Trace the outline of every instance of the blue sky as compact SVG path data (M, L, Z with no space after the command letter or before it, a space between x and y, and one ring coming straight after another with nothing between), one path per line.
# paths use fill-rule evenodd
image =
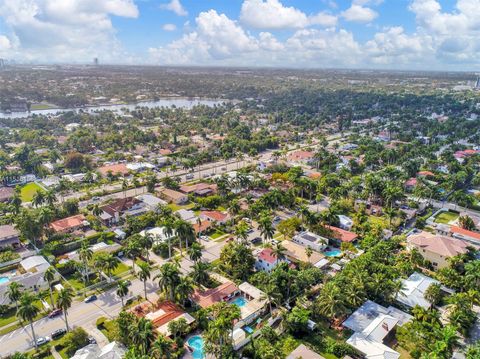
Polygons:
M480 0L69 0L0 0L0 56L21 62L90 63L95 56L103 63L150 64L168 65L324 67L414 69L457 70L480 70Z

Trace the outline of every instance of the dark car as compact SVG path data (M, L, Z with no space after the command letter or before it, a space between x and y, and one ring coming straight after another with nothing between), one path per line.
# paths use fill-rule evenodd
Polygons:
M62 309L56 309L54 310L48 314L48 318L53 318L61 314L62 313Z
M89 303L94 301L97 300L97 296L96 295L92 295L88 297L84 300L85 303Z
M88 343L91 344L97 344L97 343L96 339L92 337L88 337Z
M255 244L253 243L258 243L262 241L261 237L256 237L252 239L251 242L251 243Z
M60 338L62 336L66 333L66 329L60 328L62 329L58 329L51 333L51 338L54 339Z

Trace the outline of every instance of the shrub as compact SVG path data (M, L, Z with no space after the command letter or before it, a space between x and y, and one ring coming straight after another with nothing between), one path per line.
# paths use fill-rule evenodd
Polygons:
M62 346L66 349L66 353L70 358L74 355L77 350L87 345L88 343L88 335L83 328L79 327L80 328L76 328L65 335L62 341Z

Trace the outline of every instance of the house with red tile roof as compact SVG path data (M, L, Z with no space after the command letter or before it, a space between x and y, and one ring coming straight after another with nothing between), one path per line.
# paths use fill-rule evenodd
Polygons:
M155 310L145 315L145 318L152 321L152 325L157 333L167 336L171 335L168 325L171 321L181 319L179 318L184 318L188 325L192 324L195 320L191 315L185 312L179 307L175 304L169 301L166 301L156 306Z
M220 224L224 224L228 221L230 217L228 214L220 212L221 211L201 211L199 217L201 220L205 220L214 223Z
M200 289L196 288L190 299L194 303L200 307L207 308L216 303L228 301L240 293L239 289L232 281L227 281L214 288L208 289L204 291Z
M289 154L287 158L289 162L301 162L305 163L312 159L314 157L314 153L315 152L298 150Z
M434 175L435 174L430 171L420 171L417 173L417 177L433 177Z
M148 211L148 207L141 201L136 198L132 197L126 197L117 199L108 204L99 208L104 212L100 216L101 221L106 225L111 225L119 222L121 218L128 216L136 216L144 213Z
M357 240L358 236L356 233L342 229L337 227L326 225L325 227L332 232L328 236L329 239L332 240L338 244L340 244L344 242L351 243Z
M474 245L480 246L480 233L472 231L462 228L458 226L451 226L450 228L450 232L452 236L453 237L462 240L466 241Z
M158 191L158 194L161 198L170 203L174 203L178 205L180 205L184 204L188 202L188 196L185 194L178 191L173 190L171 189L165 188Z
M210 195L216 193L217 189L217 185L215 184L203 183L196 183L198 184L188 185L184 185L180 187L180 192L182 192L188 195L189 194L193 194L197 196L205 196Z
M461 254L467 253L468 251L469 244L462 240L450 237L436 235L423 231L419 233L412 235L407 238L407 248L411 250L415 248L425 260L430 261L435 269L441 269L449 266L448 258Z
M81 214L73 216L51 222L50 226L51 230L55 233L70 233L88 226L90 224L86 220L85 216Z
M126 165L127 164L119 163L117 164L112 164L103 166L97 169L99 173L100 172L103 177L105 177L110 173L115 176L119 175L124 176L128 175L129 174L129 170Z
M285 262L289 262L285 259L279 259L275 254L271 248L263 248L257 255L255 266L256 270L260 271L264 271L269 273L280 263Z
M413 190L414 188L417 184L417 179L413 177L409 179L404 183L405 190Z
M193 224L193 228L194 228L196 234L204 233L210 229L212 227L213 223L209 221L205 220L201 220L200 223L196 222Z

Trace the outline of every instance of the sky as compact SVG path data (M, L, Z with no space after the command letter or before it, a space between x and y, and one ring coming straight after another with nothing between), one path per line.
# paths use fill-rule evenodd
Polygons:
M97 56L101 64L120 64L273 67L316 68L370 68L375 69L480 71L480 0L0 0L0 57L22 63L92 63Z

